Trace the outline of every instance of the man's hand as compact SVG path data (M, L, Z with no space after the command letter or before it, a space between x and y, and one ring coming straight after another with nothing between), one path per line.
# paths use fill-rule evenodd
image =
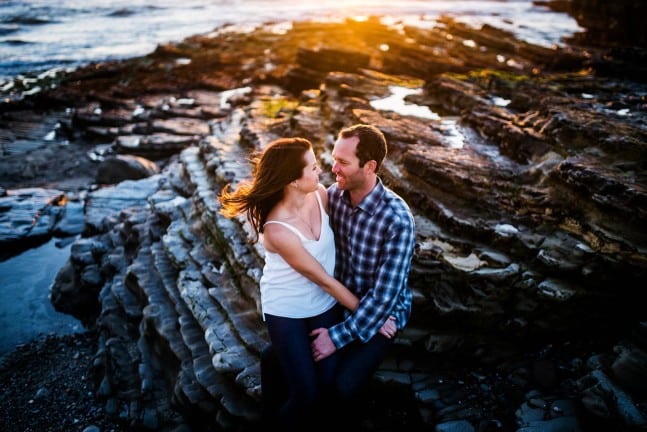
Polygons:
M391 339L396 333L397 331L397 327L395 321L395 317L393 316L389 316L389 317L380 329L379 333L386 337L387 339Z
M315 337L311 344L313 359L316 361L320 361L333 354L337 350L333 343L326 328L317 328L310 333L310 335Z

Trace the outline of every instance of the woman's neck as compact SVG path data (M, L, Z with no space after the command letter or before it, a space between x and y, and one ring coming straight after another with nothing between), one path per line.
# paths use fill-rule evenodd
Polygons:
M285 209L292 213L293 212L299 214L304 211L307 207L307 195L299 192L295 190L294 192L288 193L285 195L282 203Z

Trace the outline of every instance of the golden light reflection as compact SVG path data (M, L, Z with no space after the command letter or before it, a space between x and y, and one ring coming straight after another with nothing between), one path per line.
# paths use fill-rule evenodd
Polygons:
M440 119L439 115L431 110L428 106L423 106L414 104L407 102L405 98L410 95L417 95L422 93L422 88L410 88L398 86L389 86L390 95L382 99L374 100L370 102L371 106L379 110L390 111L398 113L402 115L407 115L435 120Z

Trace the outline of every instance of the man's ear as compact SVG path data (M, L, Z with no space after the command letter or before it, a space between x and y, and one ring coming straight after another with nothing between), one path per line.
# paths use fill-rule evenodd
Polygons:
M374 173L376 172L377 162L374 160L370 160L365 163L364 168L369 171Z

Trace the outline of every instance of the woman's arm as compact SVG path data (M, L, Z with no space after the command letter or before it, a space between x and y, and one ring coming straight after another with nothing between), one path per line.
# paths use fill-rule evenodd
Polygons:
M265 226L264 235L264 240L265 248L280 255L290 266L314 283L318 285L326 292L332 296L341 304L349 310L354 311L359 304L359 299L349 290L332 276L328 274L319 261L314 258L303 246L297 235L285 227L278 224L269 224Z
M323 267L303 246L297 235L279 224L267 224L264 231L264 247L271 252L279 253L288 264L311 281L319 286L350 311L354 311L359 305L359 300L355 295L336 279L328 274ZM396 334L397 328L394 317L390 316L378 331L389 340ZM326 188L321 184L319 190L324 208L328 212L327 202L328 198Z

